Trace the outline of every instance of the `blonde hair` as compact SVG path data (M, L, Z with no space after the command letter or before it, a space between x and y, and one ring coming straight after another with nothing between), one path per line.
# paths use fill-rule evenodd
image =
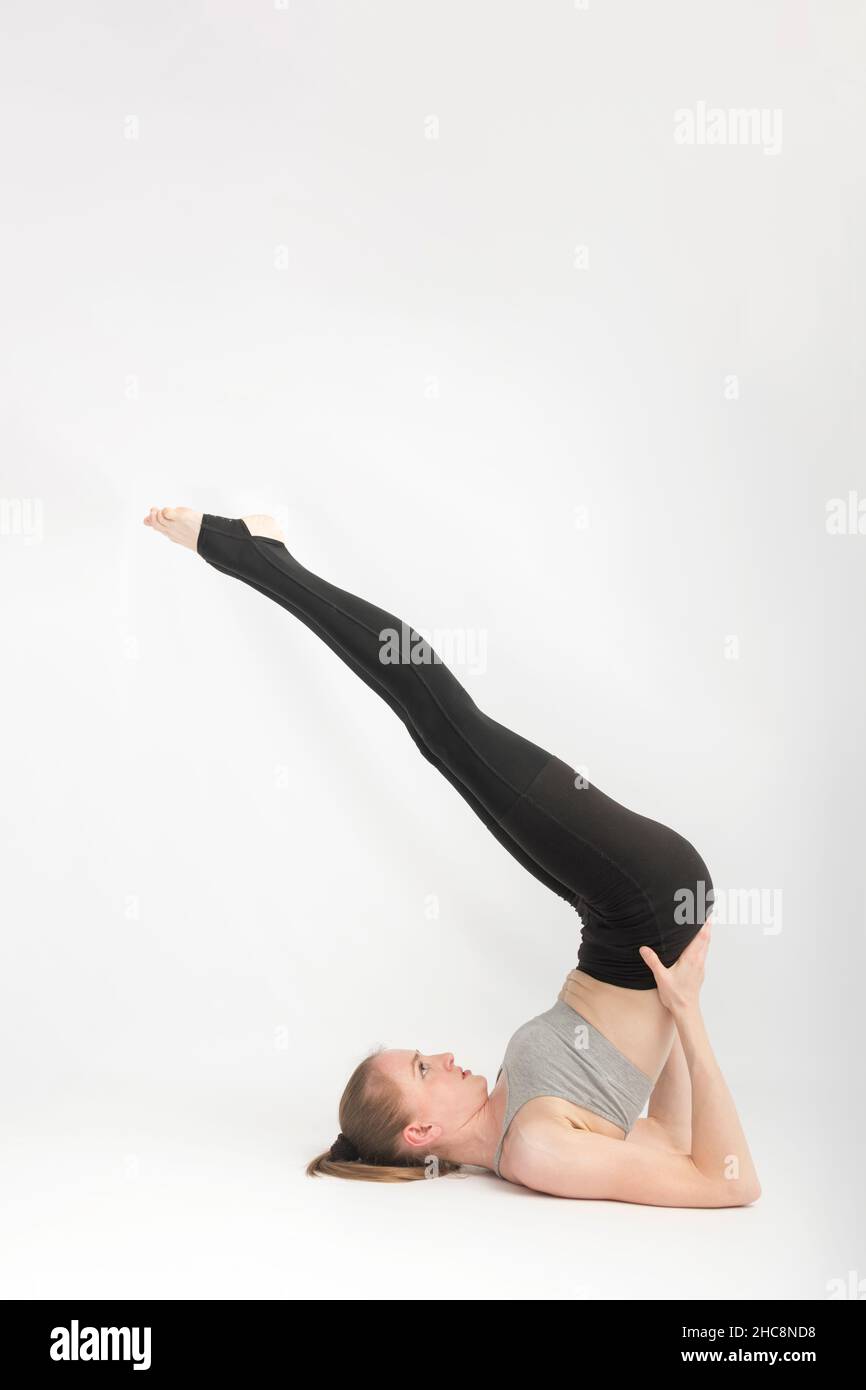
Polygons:
M397 1084L374 1063L383 1048L378 1048L358 1065L348 1081L340 1101L339 1116L340 1129L361 1156L355 1161L331 1159L329 1149L319 1155L306 1166L307 1176L327 1175L353 1180L384 1182L406 1182L425 1178L431 1174L442 1175L458 1171L462 1165L424 1153L420 1160L402 1147L402 1131L411 1120Z

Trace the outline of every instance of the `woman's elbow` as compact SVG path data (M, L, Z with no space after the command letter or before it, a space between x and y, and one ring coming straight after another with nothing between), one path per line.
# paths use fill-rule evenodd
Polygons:
M731 1198L730 1205L737 1206L748 1206L758 1201L761 1195L761 1187L756 1178L753 1182L744 1185L734 1184L732 1190L729 1194Z

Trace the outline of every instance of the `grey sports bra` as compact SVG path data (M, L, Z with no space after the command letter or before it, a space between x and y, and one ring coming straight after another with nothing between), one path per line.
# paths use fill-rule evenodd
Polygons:
M510 1039L497 1078L505 1071L507 1086L507 1100L502 1133L494 1155L494 1167L498 1176L503 1143L511 1123L520 1108L530 1100L542 1096L561 1098L583 1107L615 1124L629 1133L653 1090L654 1081L634 1064L582 1015L561 999L553 1007L523 1024Z

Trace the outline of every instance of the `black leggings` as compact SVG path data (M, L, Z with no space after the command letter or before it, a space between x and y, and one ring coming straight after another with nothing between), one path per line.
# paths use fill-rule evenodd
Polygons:
M445 776L497 839L532 875L578 910L583 926L577 968L594 978L631 989L655 988L654 976L637 951L640 945L651 946L669 967L700 928L712 905L712 885L706 865L690 843L668 827L628 810L582 778L566 763L486 715L419 634L389 613L325 581L298 564L281 541L252 535L244 521L204 514L197 551L211 566L253 587L288 610L313 631L396 712L423 756Z

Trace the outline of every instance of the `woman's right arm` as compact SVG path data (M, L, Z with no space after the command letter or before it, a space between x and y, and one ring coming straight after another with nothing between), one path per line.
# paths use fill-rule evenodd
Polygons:
M617 1201L658 1206L715 1208L748 1205L759 1197L759 1188L743 1180L727 1180L722 1176L711 1176L699 1169L691 1155L626 1142L589 1131L575 1130L565 1117L546 1117L523 1122L510 1139L507 1178L529 1188L561 1197Z
M710 941L711 922L707 921L672 966L665 968L652 948L640 947L640 953L653 972L660 1000L673 1017L686 1060L691 1084L691 1159L700 1173L714 1181L723 1180L750 1194L749 1200L756 1200L761 1190L756 1170L733 1099L711 1047L700 1008L699 997L704 975L704 965Z
M755 1193L751 1200L756 1200L761 1191L758 1176L732 1096L710 1045L699 1004L696 1000L692 1005L678 1010L673 1014L688 1066L692 1089L691 1157L696 1167L707 1177L735 1183L738 1188Z

